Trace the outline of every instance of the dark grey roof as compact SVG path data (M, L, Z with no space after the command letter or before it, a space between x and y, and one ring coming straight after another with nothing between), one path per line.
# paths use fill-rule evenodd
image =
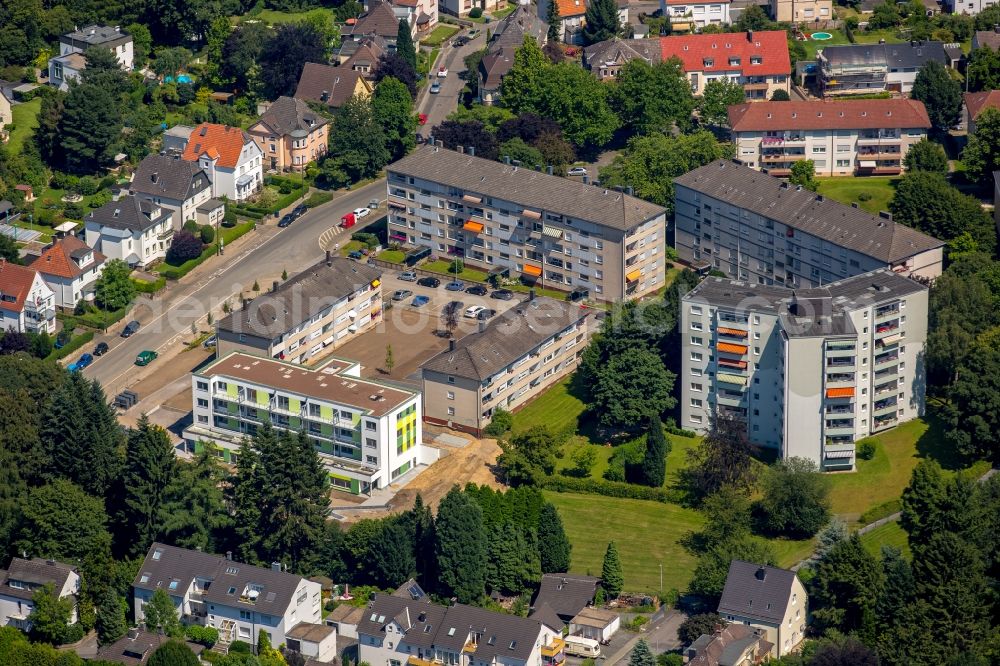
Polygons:
M534 4L518 4L514 11L512 12L499 23L488 47L488 53L492 53L496 49L503 46L518 48L522 45L525 36L532 36L540 46L544 44L547 35L548 25L538 16L537 9Z
M57 592L61 591L70 575L78 570L75 566L51 560L36 557L30 560L14 557L6 571L0 570L0 595L23 599L31 599L36 588L51 583ZM19 581L27 585L23 589L10 586L11 581Z
M613 38L592 45L584 49L584 59L587 67L591 69L606 62L620 64L636 59L641 59L650 64L658 63L661 59L660 39L627 39Z
M994 50L1000 49L1000 29L993 29L995 30L981 31L975 31L974 40L979 48L988 47Z
M170 156L154 154L144 158L137 168L130 187L133 193L184 201L211 187L211 181L207 173L195 162L183 160L178 156Z
M792 594L792 585L796 576L794 572L776 567L760 565L740 560L732 560L718 609L720 615L732 614L773 623L782 621Z
M888 263L897 262L931 249L942 247L944 242L909 227L837 202L730 160L718 160L673 179L676 184L758 214L840 246Z
M120 663L130 666L138 666L147 662L151 654L164 643L170 640L170 636L148 632L144 630L132 629L128 634L112 644L101 647L96 654L97 659ZM204 646L190 642L186 645L198 656L204 650Z
M369 5L368 11L360 15L355 24L345 31L343 35L377 35L395 41L398 33L399 21L389 3L382 0L373 0Z
M714 277L706 278L687 294L683 299L701 301L715 306L743 312L769 313L780 317L786 332L792 337L806 337L855 334L848 312L927 290L927 286L885 269L881 269L810 289L791 289L779 286L760 285ZM791 307L794 302L803 309L794 311Z
M666 212L664 208L623 193L532 170L428 145L418 148L407 156L387 167L390 172L412 176L457 188L471 194L493 197L532 209L563 215L620 230L629 230Z
M86 217L86 221L92 221L102 225L114 228L133 231L144 231L159 223L172 214L171 209L163 208L146 199L130 195L119 200L110 202L93 211ZM159 215L153 215L158 211Z
M242 609L251 609L264 614L283 615L291 602L302 577L281 571L259 567L233 561L224 557L157 543L153 543L150 548L133 583L133 588L153 591L160 589L180 597L186 592L196 577L209 580L211 584L203 595L204 601ZM242 596L249 585L255 586L259 591L255 603ZM172 590L170 586L173 581L178 582Z
M13 210L14 207L12 202L8 200L0 200L0 214L8 213L9 211Z
M567 624L549 604L544 602L535 608L529 616L530 619L536 620L556 631L560 633Z
M311 131L326 124L326 119L311 110L307 104L301 100L292 97L282 96L272 103L257 121L264 124L278 135L288 135L297 130Z
M258 296L246 308L236 309L217 323L220 330L253 335L272 340L351 294L381 278L382 273L380 269L345 258L332 258L328 267L324 259L280 284L277 290Z
M563 573L551 573L542 575L540 587L533 601L533 607L538 608L544 605L548 606L563 619L567 621L573 618L593 601L600 579L592 576Z
M919 68L932 59L946 65L950 62L945 52L943 43L934 41L915 41L902 43L837 45L822 48L822 58L835 67L842 65L882 65L892 68Z
M90 45L102 45L117 41L131 41L130 35L119 27L93 25L89 25L81 29L67 33L63 36L63 40L70 40L74 42L80 42Z
M471 333L457 341L454 349L445 350L422 364L421 370L481 380L485 380L533 350L550 338L589 316L592 312L577 305L543 297L527 300L494 318L484 331Z
M364 617L358 626L358 634L381 638L385 636L385 627L393 622L401 626L404 636L399 640L413 647L433 647L460 653L475 631L483 636L470 656L478 663L499 663L504 657L526 661L533 650L541 632L542 624L534 619L498 613L475 607L458 604L446 608L423 601L415 601L389 595L379 595L366 607Z
M197 212L207 213L225 205L225 203L219 199L211 198L200 204L196 209Z

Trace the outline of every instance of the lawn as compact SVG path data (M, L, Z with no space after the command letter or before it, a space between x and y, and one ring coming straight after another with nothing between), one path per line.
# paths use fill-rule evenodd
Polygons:
M856 43L864 44L873 43L879 43L882 39L887 43L900 43L904 41L896 34L895 29L887 29L883 30L863 31L855 31L854 35Z
M911 556L907 536L897 520L885 524L861 536L861 541L864 546L872 555L879 557L882 545L889 545L900 549L908 560Z
M819 184L818 193L845 204L849 205L855 202L869 213L876 215L881 211L889 211L889 203L895 192L895 188L900 179L896 177L839 177L817 178ZM858 197L866 192L870 197L867 201L863 201Z
M397 264L402 264L405 258L405 252L398 250L384 250L377 255L377 258L381 260Z
M823 32L828 32L832 35L832 39L823 41L809 39L801 42L807 53L805 60L815 60L816 51L827 46L836 45L844 45L850 43L845 34L839 30L823 30Z
M11 131L7 147L12 154L19 154L26 140L33 135L34 130L39 124L38 117L42 101L39 96L27 102L12 106L12 121L15 129Z
M517 5L512 3L508 3L507 7L490 12L491 19L498 21L504 18L515 10Z
M420 266L422 269L443 274L450 277L472 282L485 282L487 274L485 272L465 266L461 272L457 274L448 271L453 261L445 259L439 259Z
M346 257L352 252L362 250L365 246L365 244L359 241L351 240L343 245L340 251L342 256Z
M428 35L420 40L421 45L431 47L437 47L449 39L459 31L459 27L446 24L440 24Z
M328 17L328 20L333 21L334 15L332 9L322 8L318 8L303 12L288 12L265 9L255 13L241 16L231 17L231 21L237 23L249 20L258 20L270 25L286 23L300 22L315 14Z
M639 500L614 498L587 494L545 492L545 498L557 507L572 545L571 572L600 575L604 553L610 540L615 540L622 560L626 591L660 593L660 568L662 564L662 593L672 589L685 590L696 566L696 557L683 548L677 541L687 533L699 530L704 522L698 511L669 504Z
M571 387L572 375L555 384L533 400L526 404L514 417L514 432L520 432L538 425L548 426L554 433L581 433L583 425L580 418L586 406L576 395ZM584 441L596 444L588 439L581 435Z

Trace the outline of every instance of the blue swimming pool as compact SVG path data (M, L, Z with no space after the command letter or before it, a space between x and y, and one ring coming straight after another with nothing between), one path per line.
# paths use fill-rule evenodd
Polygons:
M811 39L818 41L824 41L832 39L832 34L827 32L815 32L811 34Z
M193 78L186 74L181 74L176 77L176 83L183 84L189 84L194 82ZM165 76L163 80L164 83L171 83L175 81L174 76Z

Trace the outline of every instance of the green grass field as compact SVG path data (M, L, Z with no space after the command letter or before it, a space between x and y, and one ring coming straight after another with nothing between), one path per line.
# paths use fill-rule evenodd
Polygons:
M900 549L908 560L911 556L906 533L902 528L897 520L883 525L861 536L862 545L873 555L879 558L882 545L889 545Z
M420 266L420 268L430 271L444 274L449 277L465 281L483 283L486 279L486 273L482 271L466 266L463 269L460 273L456 274L449 271L452 261L444 259L440 259Z
M324 8L317 8L303 12L288 12L264 9L257 13L240 16L231 17L230 20L234 23L239 23L250 20L258 20L270 25L285 23L299 22L308 18L314 14L326 16L332 21L335 13L330 9Z
M459 31L459 27L446 24L440 24L428 35L420 40L421 46L435 47L439 46L449 39Z
M807 53L807 60L815 60L816 51L827 46L836 45L842 45L850 43L845 34L839 30L823 30L823 32L828 32L832 35L832 39L823 41L809 39L801 42ZM815 31L809 30L807 34Z
M571 572L599 575L608 541L615 540L620 554L625 578L625 587L627 591L660 593L660 564L663 568L663 591L686 588L696 565L696 558L677 542L687 532L700 530L704 520L697 511L669 504L639 500L612 498L587 494L544 492L545 497L558 508L570 540L573 545Z
M25 142L32 136L35 129L39 124L38 117L42 101L40 97L12 107L12 121L15 129L11 132L7 148L12 154L19 154Z
M845 204L858 203L860 207L869 212L876 215L881 211L887 211L890 201L894 195L896 183L901 179L894 177L839 177L817 178L819 184L818 193ZM862 201L858 196L867 193L871 197L866 201Z

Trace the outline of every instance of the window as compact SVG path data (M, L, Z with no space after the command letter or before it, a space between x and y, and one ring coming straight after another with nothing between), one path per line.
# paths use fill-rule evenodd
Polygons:
M455 379L454 376L449 376L448 375L447 380L449 384L453 384L455 383Z
M207 382L203 381L198 381L197 380L196 385L197 390L202 391L208 391L209 387Z
M695 361L702 361L703 359L703 355L699 352L691 352L690 356L690 360Z
M700 392L704 389L701 383L692 382L690 385L691 390L696 392Z
M447 414L450 416L454 416L455 414L455 408L453 407L448 407L447 410Z
M696 336L692 336L691 339L691 344L697 346L702 346L703 342L703 338Z
M690 402L690 406L699 408L702 407L702 400L700 399L695 398L691 398Z

